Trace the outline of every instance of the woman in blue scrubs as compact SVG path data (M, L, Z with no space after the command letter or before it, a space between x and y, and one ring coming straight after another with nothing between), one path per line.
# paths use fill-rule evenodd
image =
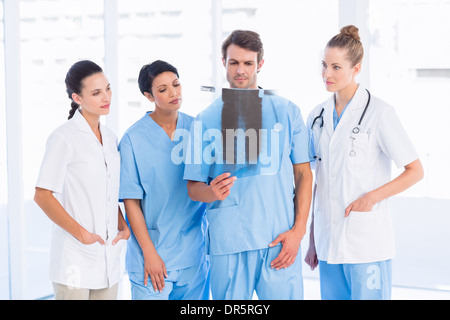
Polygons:
M173 141L178 132L188 132L194 118L179 111L182 100L182 90L177 69L166 62L158 60L142 68L139 77L139 87L142 93L155 107L154 112L148 112L138 121L127 130L119 145L122 161L121 165L120 198L124 203L127 218L132 230L127 252L126 263L131 283L132 299L139 300L147 299L200 300L209 298L209 263L205 251L205 207L203 203L193 201L187 196L187 182L183 180L184 162L174 161L172 150L181 142Z

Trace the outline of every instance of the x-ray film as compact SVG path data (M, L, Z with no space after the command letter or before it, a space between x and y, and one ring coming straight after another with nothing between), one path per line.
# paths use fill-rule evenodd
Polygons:
M221 142L216 137L214 151L210 154L203 152L210 157L210 163L208 176L212 179L223 173L229 172L238 178L259 175L272 175L277 173L280 168L285 132L287 128L283 128L275 107L269 98L265 98L273 93L262 89L251 90L245 89L222 89L222 101L223 105L221 115L221 124L220 128L209 128L221 133Z

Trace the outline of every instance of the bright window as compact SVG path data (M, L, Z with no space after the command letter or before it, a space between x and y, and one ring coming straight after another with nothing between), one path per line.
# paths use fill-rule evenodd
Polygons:
M301 108L304 120L314 107L328 97L321 78L321 60L326 42L338 32L343 1L330 0L312 1L282 0L199 0L193 1L117 0L118 62L117 71L118 84L113 88L113 99L117 99L118 119L117 135L120 139L126 129L154 107L140 93L137 82L139 71L143 65L158 59L165 60L178 68L183 89L182 111L194 116L209 105L215 94L199 90L201 86L215 86L214 72L221 75L223 86L228 86L220 59L214 58L213 35L218 29L223 38L235 29L251 29L260 33L265 46L265 64L259 75L259 84L290 99ZM392 200L392 206L397 242L397 257L394 262L394 285L450 290L450 241L448 209L450 205L450 136L445 122L450 116L450 108L447 97L450 80L450 31L450 4L448 0L374 0L369 2L368 21L370 47L366 47L368 60L364 67L370 69L370 91L394 106L418 151L426 172L425 180ZM34 188L48 135L68 118L70 102L65 91L64 78L69 67L79 59L90 59L104 67L105 51L105 0L20 0L21 85L23 154L23 180L25 235L25 300L52 296L53 290L48 278L51 222L33 201ZM0 49L0 299L8 299L10 289L7 206L6 125L4 48L1 44ZM3 2L0 0L0 42L3 43ZM303 276L318 279L318 271L311 272L305 264ZM219 3L221 15L213 19L213 7Z
M387 101L394 106L419 153L425 170L425 179L406 192L393 199L392 206L397 245L397 256L394 262L394 284L398 285L450 290L450 236L449 232L450 220L449 214L450 201L450 147L447 120L450 116L450 105L448 101L448 94L450 86L450 41L450 22L447 17L450 13L450 2L443 0L413 1L397 0L372 0L370 4L370 15L369 24L372 37L372 45L370 53L371 89L373 93ZM399 173L394 169L394 175Z
M7 194L6 145L6 121L5 98L5 81L4 76L5 72L4 67L4 44L3 3L0 0L0 299L9 299L9 269L8 242L7 213L6 209L8 192Z
M211 102L211 95L200 90L201 85L211 85L211 72L212 68L210 39L211 34L210 0L182 1L166 1L118 0L119 18L119 86L120 90L119 103L119 118L120 136L130 126L144 115L146 111L153 110L153 106L139 91L137 80L141 67L156 60L163 60L175 66L178 70L183 88L183 103L180 111L194 116Z
M25 232L26 294L25 298L30 299L42 298L54 294L49 278L49 250L52 224L47 217L33 201L34 189L48 136L55 128L66 121L70 111L70 102L65 91L64 79L68 70L73 63L81 59L90 59L102 66L104 57L103 0L61 0L55 1L45 0L21 1L20 6L21 71L22 93L23 164L24 170Z

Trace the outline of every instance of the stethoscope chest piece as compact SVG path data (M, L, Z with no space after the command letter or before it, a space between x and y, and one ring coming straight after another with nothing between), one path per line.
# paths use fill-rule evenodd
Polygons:
M349 138L351 138L351 142L352 146L350 153L350 157L355 157L356 155L356 153L354 143L356 139L357 138L353 135L357 135L361 132L361 128L360 127L371 101L371 96L370 92L366 89L366 90L368 94L368 100L364 110L362 114L359 122L357 126L353 128L352 133L354 134Z
M356 137L361 131L359 125L354 128L353 127L351 138L350 136L351 142L351 149L350 154L349 152L350 157L355 157L356 155L355 147L354 142L355 144Z

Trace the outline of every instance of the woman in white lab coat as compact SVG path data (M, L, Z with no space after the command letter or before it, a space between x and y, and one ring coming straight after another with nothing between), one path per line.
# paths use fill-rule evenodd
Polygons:
M353 26L342 27L341 33L331 39L325 48L322 75L327 91L334 93L329 99L315 108L308 117L308 128L310 132L310 147L316 178L310 239L310 247L305 259L313 270L319 264L322 299L342 300L347 299L390 299L392 282L391 277L391 266L394 255L394 240L392 224L388 204L388 199L412 186L423 178L423 170L419 157L395 113L394 108L372 94L356 82L355 78L360 71L364 53L357 28ZM392 160L398 167L404 167L404 171L396 178L391 181L391 164Z
M130 232L118 205L120 159L115 133L100 123L100 116L109 114L111 98L111 87L101 68L91 61L81 61L73 64L66 77L66 89L72 104L68 121L53 131L47 141L46 149L35 191L35 201L45 213L55 224L52 237L50 261L50 279L53 283L56 299L85 300L116 299L120 266L120 253L125 241L129 237Z

